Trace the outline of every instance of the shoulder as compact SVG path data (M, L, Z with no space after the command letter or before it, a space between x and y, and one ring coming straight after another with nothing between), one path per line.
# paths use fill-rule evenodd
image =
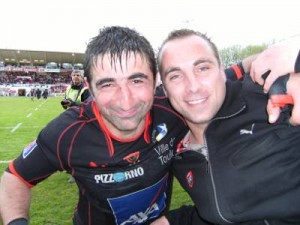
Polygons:
M155 120L164 121L168 121L172 123L179 123L185 126L186 126L186 123L183 117L178 113L174 110L166 96L155 96L153 105L152 110L152 118L155 122Z
M93 114L92 107L92 102L88 102L80 106L74 106L64 111L58 116L47 124L47 126L43 129L42 133L46 134L47 136L51 136L56 137L61 134L69 130L75 129L83 123L87 123L91 121L95 120L95 115Z

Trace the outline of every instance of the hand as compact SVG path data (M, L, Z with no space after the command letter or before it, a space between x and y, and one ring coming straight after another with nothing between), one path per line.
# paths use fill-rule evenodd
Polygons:
M294 104L292 109L291 116L290 121L289 119L290 124L296 126L296 125L300 125L300 93L299 89L300 85L300 73L294 74L296 73L291 73L289 79L287 83L287 94L293 98ZM281 111L279 106L274 106L270 99L267 106L267 110L269 117L269 122L272 123L276 122L279 117Z
M257 82L259 84L264 86L264 91L267 93L272 84L278 77L289 73L293 73L296 59L299 52L299 43L294 41L295 42L291 41L287 42L271 46L260 54L257 57L253 62L251 66L250 75L253 81ZM265 72L270 71L270 73L265 81L262 77Z
M71 107L72 103L72 100L69 99L65 99L61 101L61 104L64 109L66 109L70 107Z
M170 225L166 217L164 216L161 217L152 222L150 225Z

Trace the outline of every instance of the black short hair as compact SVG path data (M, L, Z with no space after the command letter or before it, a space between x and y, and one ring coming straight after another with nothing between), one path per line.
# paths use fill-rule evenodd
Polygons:
M141 57L145 58L149 65L150 69L153 73L154 81L156 77L157 69L154 50L148 40L142 35L133 29L125 27L117 26L111 26L109 27L104 27L102 30L101 28L99 33L96 37L92 38L88 45L85 53L84 68L84 74L87 78L87 80L90 84L92 77L91 71L97 60L99 56L102 57L106 54L109 54L111 58L111 64L115 66L115 65L118 60L121 64L122 55L124 54L128 56L132 53L136 54L140 54Z

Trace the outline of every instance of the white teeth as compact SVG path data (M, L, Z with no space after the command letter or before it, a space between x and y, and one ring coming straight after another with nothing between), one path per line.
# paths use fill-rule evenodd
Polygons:
M196 104L202 103L205 99L200 99L198 100L188 101L188 103L193 105Z

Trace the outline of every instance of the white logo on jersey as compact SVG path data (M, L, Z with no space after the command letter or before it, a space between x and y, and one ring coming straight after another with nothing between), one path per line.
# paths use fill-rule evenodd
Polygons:
M94 176L94 178L96 181L96 183L100 183L98 182L104 183L108 183L123 182L123 181L139 177L144 175L144 170L142 167L138 167L138 168L131 170L123 172L112 173L108 174L98 174Z
M156 204L158 203L155 203L144 212L140 212L136 214L131 216L128 220L123 222L121 225L126 225L127 223L134 224L139 224L143 223L148 220L148 215L153 213L154 211L158 211L159 209L158 205Z
M35 140L29 144L23 149L23 153L22 154L24 160L33 150L34 150L37 145L36 140Z
M168 144L162 144L160 145L155 148L154 149L159 156L158 158L161 162L162 166L163 165L170 161L174 155L173 151L170 148Z
M255 124L252 124L251 130L241 129L240 131L240 135L247 134L248 134L252 135L253 133L253 129Z

